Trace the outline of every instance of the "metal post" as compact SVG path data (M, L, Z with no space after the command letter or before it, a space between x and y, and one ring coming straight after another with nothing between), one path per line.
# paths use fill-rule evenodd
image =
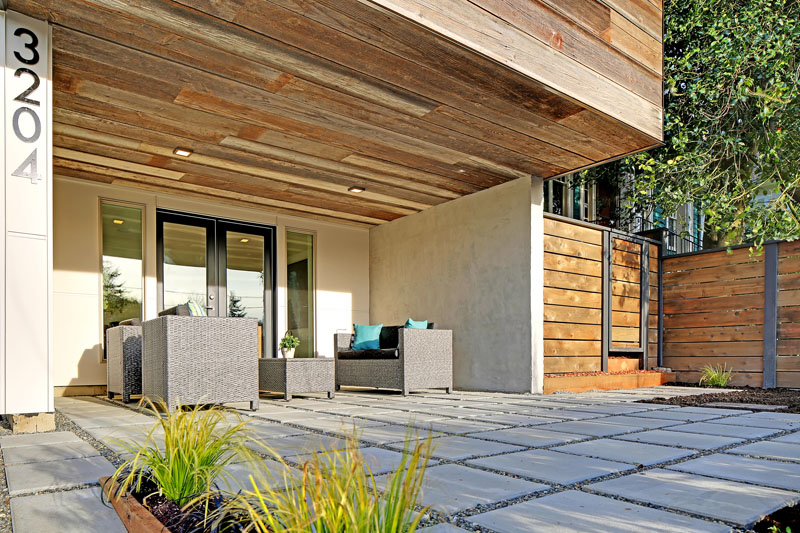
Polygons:
M642 248L641 252L640 299L640 343L642 351L643 370L648 370L649 342L649 298L650 294L649 271L649 243L645 241L641 243Z
M764 333L763 356L763 388L775 388L777 384L777 319L778 279L778 243L770 243L765 245L764 278Z
M658 367L663 367L663 331L664 327L663 306L663 274L664 268L663 245L663 238L662 243L658 245L658 300L658 323L657 330L658 334L657 357L657 363Z
M603 266L602 273L602 351L601 369L604 373L608 371L608 358L611 345L612 331L612 291L611 278L612 274L611 270L612 266L612 240L610 231L603 231L602 262Z

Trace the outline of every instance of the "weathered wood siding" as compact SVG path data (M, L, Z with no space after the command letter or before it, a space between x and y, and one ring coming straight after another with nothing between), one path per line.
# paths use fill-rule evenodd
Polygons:
M725 365L734 372L731 384L761 386L763 381L764 256L751 256L749 248L740 248L729 253L725 250L663 259L663 328L663 364L677 372L678 382L697 382L705 365Z
M778 248L778 329L777 358L777 387L800 387L800 240L789 243L779 243Z
M544 224L544 321L544 373L596 371L601 370L602 340L602 282L603 270L602 259L603 231L545 217Z
M567 0L370 0L380 5L548 86L591 107L633 126L657 139L661 139L662 3L645 0Z

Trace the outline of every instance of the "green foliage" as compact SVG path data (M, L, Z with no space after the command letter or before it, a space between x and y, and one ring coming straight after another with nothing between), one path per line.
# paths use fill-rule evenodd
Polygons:
M140 489L143 479L149 476L155 481L164 497L182 506L207 493L214 482L220 477L225 478L225 469L231 462L240 457L248 458L252 455L243 444L249 439L245 424L240 418L237 424L229 425L221 408L198 406L190 410L176 410L168 413L165 404L160 405L165 414L161 414L155 405L148 401L148 408L159 418L143 444L132 442L120 442L123 448L134 456L121 465L112 476L119 484L117 496L125 495L132 487ZM159 443L161 433L163 431L163 442Z
M796 0L669 0L664 2L665 25L664 46L664 146L584 173L584 179L608 179L625 184L626 213L651 212L655 204L667 215L675 213L678 207L692 200L703 209L709 244L721 245L772 239L791 239L800 236L800 43L800 3Z
M243 306L241 297L237 296L232 290L230 293L230 297L228 313L228 317L246 317L246 311Z
M297 337L291 334L291 332L287 332L285 336L281 340L279 346L281 348L285 348L290 349L297 348L300 344L300 339Z
M698 384L713 387L725 387L731 378L732 374L732 369L727 369L727 366L719 365L713 368L710 364L703 368L703 373Z
M119 280L121 274L118 269L114 268L107 262L103 262L102 270L103 276L103 293L104 311L111 314L122 311L129 304L137 302L127 296L124 287L124 283Z
M383 492L379 492L374 478L359 449L356 438L348 437L346 449L317 452L298 470L289 469L277 454L272 453L283 466L280 470L280 479L276 480L265 461L251 478L252 490L243 491L228 504L224 514L238 516L258 533L276 532L305 533L356 533L360 532L393 533L414 532L427 509L415 510L420 493L420 488L432 447L431 438L406 447L397 471L387 479Z
M775 525L774 525L770 527L769 532L772 533L792 533L792 532L791 528L787 526L784 530L781 530L781 528Z

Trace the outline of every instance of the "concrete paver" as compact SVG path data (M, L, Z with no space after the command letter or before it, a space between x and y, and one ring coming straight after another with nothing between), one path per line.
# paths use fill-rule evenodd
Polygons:
M493 440L528 447L543 447L577 441L591 438L591 436L560 432L543 429L540 427L520 427L486 432L472 433L469 437Z
M546 496L473 516L468 519L471 523L502 533L513 533L525 531L542 531L563 533L572 532L577 533L596 532L634 533L645 532L658 533L711 532L725 532L730 530L729 526L688 517L583 492L571 490Z
M527 450L503 455L466 461L467 463L517 475L544 481L566 485L576 483L618 472L634 469L634 465L568 454L547 450Z
M718 478L751 483L789 490L800 491L800 464L789 464L760 459L722 454L713 454L667 467L668 469Z
M93 457L11 465L6 467L6 473L9 492L11 496L45 490L69 487L89 483L97 483L100 477L112 474L115 469L108 460L100 456Z
M549 489L549 486L513 478L455 464L445 464L428 468L423 479L421 505L431 507L444 514L450 514L482 504L487 504ZM378 486L384 486L389 476L377 477Z
M554 447L551 451L558 451L622 462L648 466L689 456L697 453L691 450L648 444L608 439L596 440Z
M6 466L20 464L63 460L95 456L100 454L95 448L85 441L79 441L77 442L65 442L34 446L22 446L3 449L3 459Z
M0 447L4 452L10 448L15 448L19 446L35 446L43 444L55 444L61 442L81 442L81 438L71 431L54 431L50 433L31 433L20 435L10 435L6 437L0 437Z
M718 423L699 422L665 428L666 431L674 431L724 436L736 438L752 439L766 437L780 432L780 430Z
M698 433L689 433L674 431L667 431L661 429L632 434L613 436L617 440L623 440L653 444L680 447L701 450L709 450L744 442L746 440L716 435L710 435Z
M600 421L571 421L567 422L557 423L539 427L546 430L570 433L575 433L583 435L588 435L596 437L604 437L640 431L645 428L634 426L630 426L619 424L607 424Z
M771 441L761 441L748 444L728 450L728 453L756 456L787 461L791 461L800 462L800 444Z
M750 527L763 517L781 508L800 501L800 494L778 489L755 486L750 484L718 479L661 469L656 469L646 472L604 481L589 485L589 489L663 507L706 516L733 523L745 528Z
M11 511L14 533L40 533L54 531L61 533L84 533L88 531L101 531L105 533L124 533L126 530L114 509L100 504L100 487L95 487L65 492L59 492L13 498L11 502Z
M474 438L458 436L447 436L434 439L432 455L436 458L451 460L461 460L478 456L485 456L523 450L521 447L504 443L492 442ZM390 444L391 448L402 450L403 444Z

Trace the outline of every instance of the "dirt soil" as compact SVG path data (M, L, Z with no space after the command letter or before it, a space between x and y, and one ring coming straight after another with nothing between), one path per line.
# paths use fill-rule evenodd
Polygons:
M789 531L800 531L800 505L784 508L763 519L755 525L753 529L758 533L771 533L775 532L782 533ZM775 526L775 530L771 529Z
M684 406L702 406L708 403L718 402L731 403L744 403L787 406L786 408L776 410L777 412L800 413L800 390L783 388L765 389L745 387L741 389L717 389L709 388L709 392L704 394L688 396L680 396L664 398L661 397L644 401L646 403L653 403Z

